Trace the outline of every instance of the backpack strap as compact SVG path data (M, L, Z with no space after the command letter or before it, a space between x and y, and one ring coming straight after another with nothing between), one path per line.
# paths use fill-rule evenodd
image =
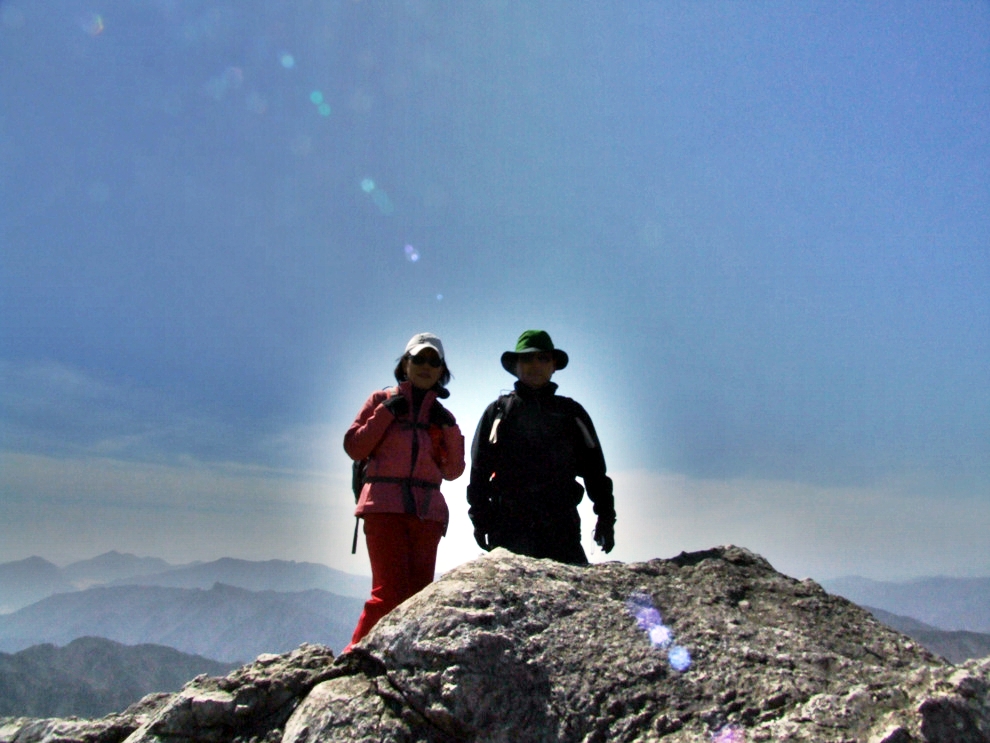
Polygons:
M496 414L491 427L489 435L489 443L493 445L497 443L498 437L498 429L501 422L507 415L516 400L516 396L513 392L498 396L495 405L495 410Z
M580 417L575 416L574 419L583 437L585 444L589 449L593 449L597 447L597 443L594 437Z
M571 398L562 396L558 396L568 410L567 415L573 419L587 449L594 449L599 446L598 441L579 414L580 407L578 403Z
M489 443L493 445L498 442L498 429L500 424L507 416L517 399L516 393L510 393L499 396L496 401L495 416L489 434ZM570 398L562 396L557 397L563 402L565 407L570 408L567 415L573 419L586 447L590 449L596 449L598 444L596 439L582 419L577 413L574 401Z

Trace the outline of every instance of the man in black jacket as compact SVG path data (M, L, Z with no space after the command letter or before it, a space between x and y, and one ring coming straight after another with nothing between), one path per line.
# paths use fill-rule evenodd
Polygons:
M604 457L592 421L582 406L572 399L556 395L557 385L550 381L554 372L567 367L568 354L554 347L550 336L543 330L526 330L519 338L515 350L502 354L501 365L517 378L514 391L489 405L478 424L472 448L472 465L467 497L476 540L486 551L500 546L518 554L582 565L588 562L581 544L580 519L577 508L586 487L598 518L593 539L607 554L614 546L615 513L611 479L607 476ZM584 488L574 478L582 477Z

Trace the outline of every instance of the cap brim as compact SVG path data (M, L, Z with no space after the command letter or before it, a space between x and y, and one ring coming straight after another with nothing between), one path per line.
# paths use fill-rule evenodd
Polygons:
M421 343L411 348L408 352L408 356L416 356L424 350L429 349L437 353L441 360L444 361L444 356L437 347L428 343Z
M507 351L502 354L501 359L501 364L506 371L516 377L516 366L519 356L523 353L534 353L543 352L541 348L521 351ZM559 371L565 368L569 361L568 355L563 351L555 348L552 352L555 363L555 370Z

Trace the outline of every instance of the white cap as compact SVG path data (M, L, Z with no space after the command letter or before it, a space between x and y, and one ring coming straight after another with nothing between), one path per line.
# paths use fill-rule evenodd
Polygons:
M436 335L429 333L418 333L411 338L407 344L405 354L412 356L417 356L423 349L430 348L437 352L441 360L445 359L443 348L441 341Z

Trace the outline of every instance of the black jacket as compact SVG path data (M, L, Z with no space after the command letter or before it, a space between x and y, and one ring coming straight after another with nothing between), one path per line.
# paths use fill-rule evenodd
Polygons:
M556 395L557 384L551 383L535 391L518 382L513 393L503 396L488 406L478 425L472 447L471 477L467 490L469 514L476 529L489 532L499 515L504 518L506 512L518 514L531 521L555 518L576 508L584 491L574 478L580 477L600 519L613 523L615 519L612 481L606 474L606 464L592 421L582 406L570 398Z

